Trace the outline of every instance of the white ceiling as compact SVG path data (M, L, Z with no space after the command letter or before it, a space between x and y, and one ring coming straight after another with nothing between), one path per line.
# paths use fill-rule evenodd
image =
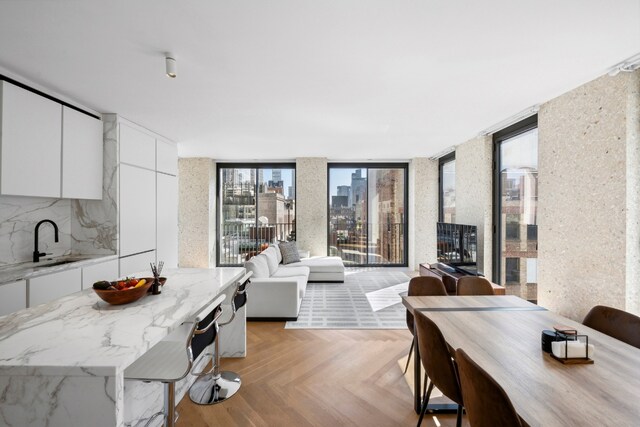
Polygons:
M176 0L0 0L0 66L101 112L114 112L179 142L181 156L204 156L219 159L289 159L305 156L321 156L336 159L401 159L432 155L474 137L479 132L532 105L542 103L605 73L610 67L640 51L640 0L543 0L526 2L509 0L458 1L444 0L248 0L244 1ZM164 51L174 52L178 65L178 78L169 80L164 74Z

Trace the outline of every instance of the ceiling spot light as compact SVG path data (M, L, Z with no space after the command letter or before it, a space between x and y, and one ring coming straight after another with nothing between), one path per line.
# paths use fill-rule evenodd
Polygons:
M171 56L167 56L165 57L166 69L166 75L171 78L175 78L177 75L177 66L175 58Z

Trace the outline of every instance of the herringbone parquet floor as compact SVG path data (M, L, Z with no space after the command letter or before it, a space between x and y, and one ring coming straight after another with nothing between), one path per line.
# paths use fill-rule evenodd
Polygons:
M222 359L223 369L238 372L244 382L238 394L223 404L211 406L198 406L184 398L177 408L180 413L178 427L222 426L227 427L254 426L258 427L351 426L414 426L418 420L412 406L413 398L396 361L407 354L411 336L407 330L284 330L284 322L249 322L247 328L248 357L241 359ZM424 419L422 426L455 426L455 415L439 414L436 421L431 415Z

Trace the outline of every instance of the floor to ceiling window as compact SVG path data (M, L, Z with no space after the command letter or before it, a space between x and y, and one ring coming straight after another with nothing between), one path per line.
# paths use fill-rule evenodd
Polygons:
M220 163L217 167L218 194L217 199L217 265L222 266L241 265L249 257L261 251L270 244L279 241L295 240L295 164L228 164Z
M407 256L407 164L368 164L328 164L329 195L328 254L335 256L340 256L346 265L407 266Z
M537 302L537 250L538 246L537 233L538 169L538 140L537 117L533 116L494 135L494 153L496 165L494 180L494 224L496 224L496 237L494 241L494 281L505 285L507 294L516 295L533 302Z
M446 223L455 223L455 151L439 159L439 221Z

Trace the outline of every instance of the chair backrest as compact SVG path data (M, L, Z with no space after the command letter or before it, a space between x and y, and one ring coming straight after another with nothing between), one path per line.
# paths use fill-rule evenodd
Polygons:
M232 301L232 309L234 313L245 305L247 301L246 289L250 282L250 278L253 273L248 271L236 284L236 289Z
M464 403L470 425L474 427L513 427L522 426L522 422L511 401L502 387L483 369L478 365L461 349L457 349L455 354Z
M424 276L419 276L411 279L409 283L407 296L447 296L447 292L442 281L438 277ZM412 334L414 333L414 319L412 314L407 309L406 316L407 327Z
M206 307L197 314L195 320L196 325L193 337L191 339L191 349L194 359L197 359L199 355L203 352L205 348L214 342L218 332L217 322L222 313L222 309L221 305L226 297L223 293L213 300L213 302Z
M477 276L464 276L459 278L457 284L457 296L482 295L494 295L493 288L491 284L488 280L483 277Z
M422 312L416 312L415 321L417 333L417 339L421 360L427 375L438 389L447 397L460 405L463 405L463 395L458 382L456 368L447 344L441 332L435 323Z
M235 318L236 312L246 304L247 300L246 288L250 283L250 278L253 274L253 272L249 271L240 279L235 283L235 287L231 299L231 316L224 323L220 323L220 327L226 325L232 322Z
M584 325L597 330L605 334L638 348L640 348L640 317L616 308L598 305L591 309L584 319L583 323Z

